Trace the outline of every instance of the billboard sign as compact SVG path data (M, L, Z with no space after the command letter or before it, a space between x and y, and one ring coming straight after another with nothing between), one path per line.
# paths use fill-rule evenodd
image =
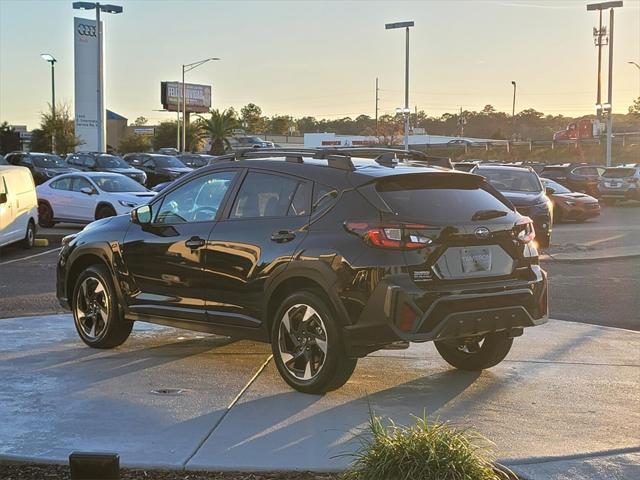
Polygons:
M187 101L186 106L186 112L204 113L208 112L211 106L211 85L193 84L185 83ZM161 102L165 110L174 111L178 111L178 100L180 100L180 111L182 111L182 84L179 82L161 82Z
M99 147L98 106L98 92L99 88L98 79L98 50L96 24L95 20L74 17L74 59L75 81L75 135L83 142L76 147L76 151L97 151ZM106 120L103 113L102 124L105 125ZM101 30L104 34L104 24Z

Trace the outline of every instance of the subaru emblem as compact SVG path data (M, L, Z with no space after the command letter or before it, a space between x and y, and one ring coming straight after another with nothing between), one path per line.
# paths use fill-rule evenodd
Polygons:
M486 239L490 237L491 233L488 228L484 227L480 227L475 230L475 236L478 238L482 239Z

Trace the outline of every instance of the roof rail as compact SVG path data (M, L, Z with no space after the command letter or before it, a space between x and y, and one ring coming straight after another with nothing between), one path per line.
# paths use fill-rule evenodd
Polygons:
M316 159L322 159L326 160L329 167L345 170L356 170L349 155L336 152L328 152L322 149L309 149L301 148L299 149L248 149L234 152L214 158L208 163L213 164L228 161L236 161L242 159L254 159L278 157L285 157L286 161L294 163L304 163L304 157L308 157Z

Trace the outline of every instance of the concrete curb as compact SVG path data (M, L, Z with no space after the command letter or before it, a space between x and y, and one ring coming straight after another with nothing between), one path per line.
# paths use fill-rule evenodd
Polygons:
M640 249L635 247L631 249L626 249L627 251L614 252L600 255L591 255L587 253L573 254L557 253L559 254L543 254L539 256L539 260L557 263L589 263L601 261L623 259L640 257Z

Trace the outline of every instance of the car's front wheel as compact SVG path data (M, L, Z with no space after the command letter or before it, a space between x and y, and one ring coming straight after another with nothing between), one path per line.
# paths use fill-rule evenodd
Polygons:
M293 388L304 393L324 393L338 388L345 384L351 376L357 364L357 358L348 358L336 316L326 301L316 291L302 291L291 295L283 301L277 312L272 325L272 349L275 363L283 379Z
M72 310L76 329L83 342L92 348L113 348L122 344L129 336L133 326L133 322L125 320L117 301L114 284L106 267L102 265L93 265L88 267L81 273L76 281L73 293Z
M513 342L513 338L510 338L506 332L497 332L482 336L470 337L452 340L434 342L436 348L444 360L451 365L462 370L477 371L493 367L499 363L506 357L509 352Z

